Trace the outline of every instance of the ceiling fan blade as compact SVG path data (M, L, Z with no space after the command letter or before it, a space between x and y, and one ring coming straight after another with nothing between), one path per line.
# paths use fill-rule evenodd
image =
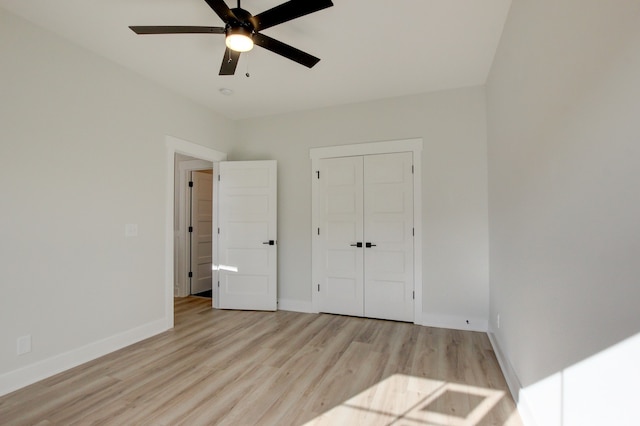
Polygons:
M225 34L225 28L221 27L186 26L130 26L129 28L137 34L141 35L150 34L178 34L182 33L199 34L203 33L218 34Z
M232 50L227 47L225 51L220 70L219 75L234 75L238 62L240 56L240 52Z
M311 68L320 61L320 59L284 43L260 33L255 33L253 39L255 44L273 52L296 62L309 68Z
M212 10L226 23L232 20L238 20L234 14L231 10L223 0L205 0Z
M314 12L333 6L332 0L291 0L287 2L261 13L250 18L254 28L258 31L283 23Z

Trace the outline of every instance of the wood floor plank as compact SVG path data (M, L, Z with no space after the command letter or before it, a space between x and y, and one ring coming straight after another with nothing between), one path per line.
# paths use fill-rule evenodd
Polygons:
M210 299L189 297L175 299L175 329L163 333L0 398L0 423L10 425L113 425L136 424L165 425L333 425L337 424L390 425L487 425L520 426L521 422L486 334L432 328L397 322L322 314L212 310Z

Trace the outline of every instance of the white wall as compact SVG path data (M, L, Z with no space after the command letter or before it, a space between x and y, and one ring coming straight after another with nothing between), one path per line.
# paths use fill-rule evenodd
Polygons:
M28 367L135 330L153 332L165 317L164 306L165 183L166 163L165 134L228 152L235 131L234 124L149 82L129 71L71 44L0 9L0 387L0 392L11 387L10 381L24 378L19 369ZM16 338L32 335L32 353L16 356ZM124 228L127 223L139 224L138 238L124 238ZM55 362L38 367L41 373L55 366Z
M279 299L311 305L311 163L309 157L309 148L367 142L416 138L422 138L424 142L422 157L423 193L423 277L425 322L432 324L439 323L452 327L465 328L467 318L472 322L470 328L484 329L486 325L488 310L488 236L486 170L486 122L484 89L478 87L288 114L238 122L238 145L231 155L232 159L274 159L278 161L279 197L278 213L279 285Z
M488 113L491 303L491 325L494 340L503 352L513 386L525 388L521 395L539 426L569 425L638 424L634 404L624 405L638 391L612 385L611 381L637 385L640 378L638 343L615 346L616 364L606 363L608 382L600 379L603 365L587 371L592 381L584 381L591 393L579 394L578 380L567 371L579 371L607 352L609 347L640 332L640 77L640 1L562 0L514 1L488 83ZM498 313L502 319L499 329L496 321Z

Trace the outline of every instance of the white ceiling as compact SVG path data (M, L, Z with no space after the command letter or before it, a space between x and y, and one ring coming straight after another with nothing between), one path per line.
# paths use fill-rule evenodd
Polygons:
M218 76L225 47L223 35L156 35L138 36L128 29L128 25L186 25L225 26L203 0L0 0L1 7L114 61L229 118L238 119L484 84L500 38L511 0L333 0L334 6L265 30L265 34L319 57L322 61L310 69L258 47L241 57L235 76ZM242 7L255 15L279 4L285 0L242 0ZM221 95L220 87L234 90L233 96ZM229 7L236 7L235 0L226 0Z

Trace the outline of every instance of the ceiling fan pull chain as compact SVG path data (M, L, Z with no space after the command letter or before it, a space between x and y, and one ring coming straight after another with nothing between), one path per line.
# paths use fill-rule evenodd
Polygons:
M251 55L249 54L245 54L246 67L246 71L245 75L248 79L250 76L249 70L249 66L250 60L249 59Z

